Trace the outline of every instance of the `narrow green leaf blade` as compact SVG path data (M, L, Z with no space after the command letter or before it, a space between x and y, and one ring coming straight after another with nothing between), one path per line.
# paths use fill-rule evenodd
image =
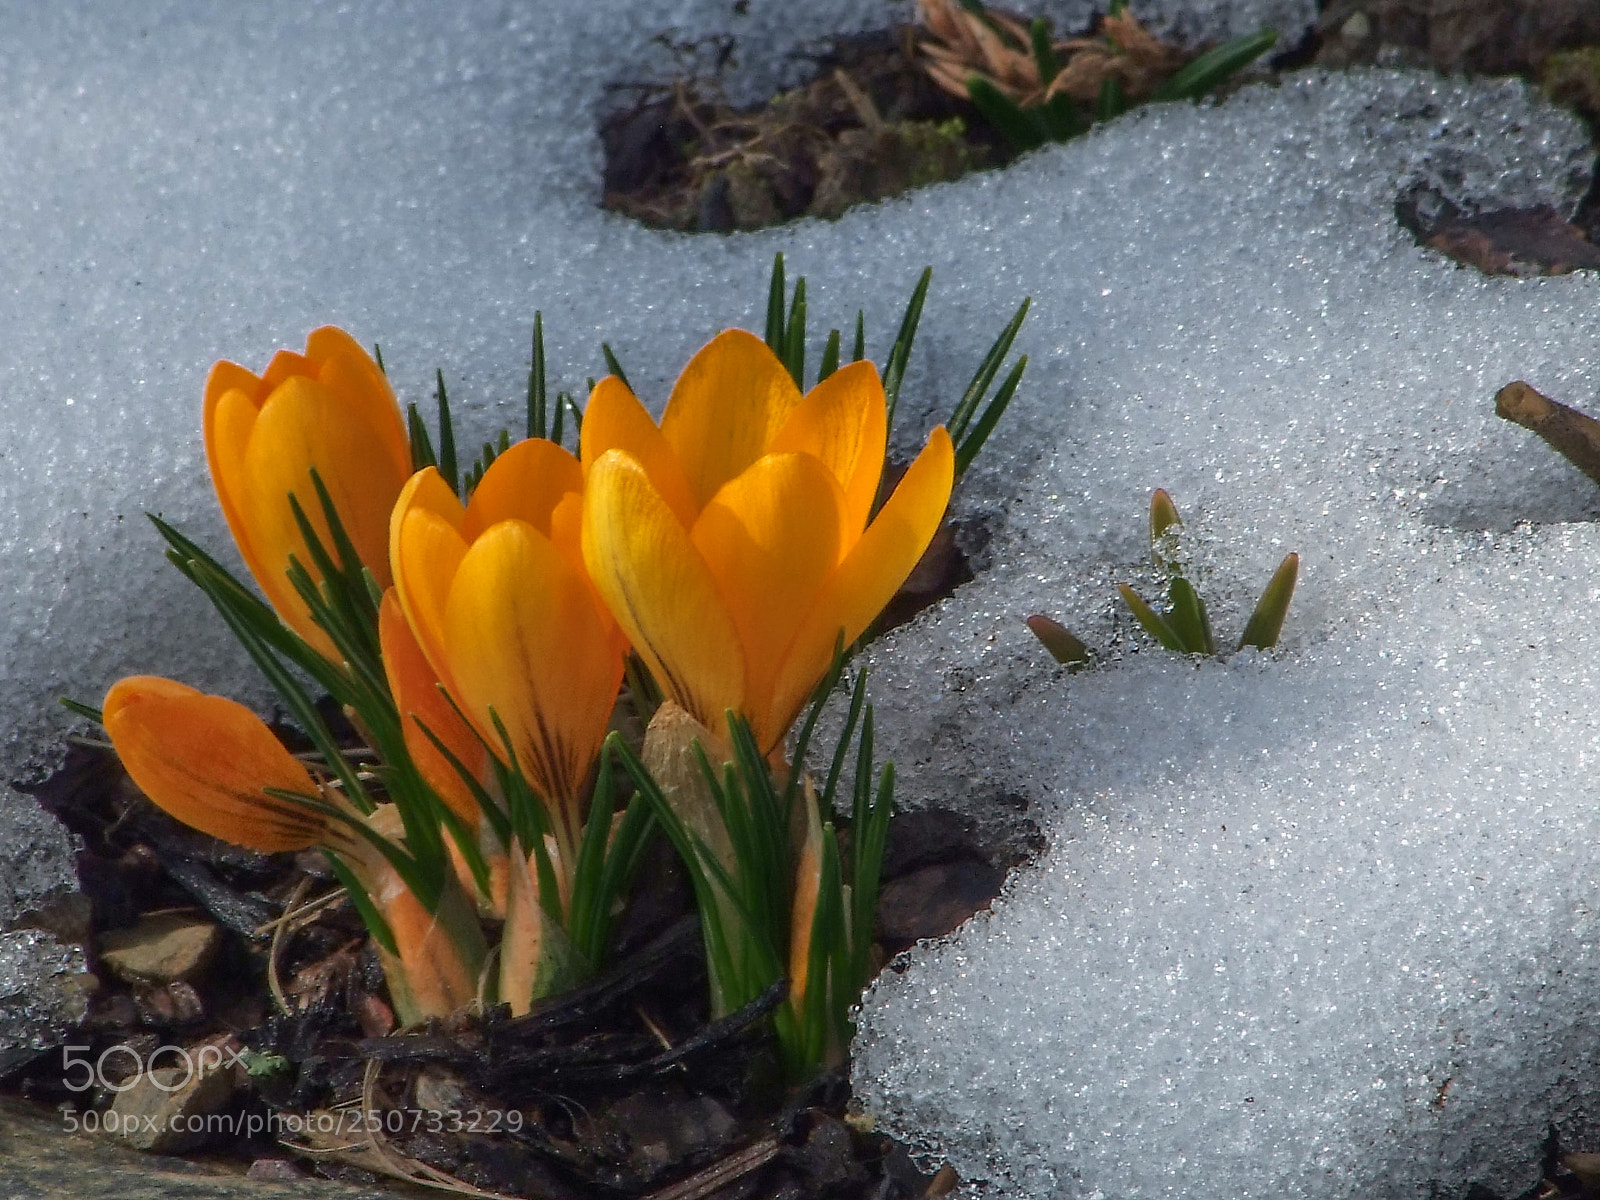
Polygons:
M460 482L453 426L445 384L441 370L436 370L439 434L438 466L442 476L453 492L460 494Z
M785 306L787 298L787 290L783 254L775 253L769 284L765 337L768 347L781 358L785 351L786 326L785 321Z
M820 383L829 377L838 367L841 348L841 334L839 330L833 328L830 332L819 364L817 382Z
M1048 87L1059 72L1060 66L1052 46L1050 22L1042 16L1037 18L1031 23L1029 32L1032 53L1039 76L1041 87Z
M782 358L797 387L804 391L805 335L807 318L806 281L803 276L797 279L785 329L785 348Z
M1163 616L1157 612L1129 586L1118 585L1119 593L1143 628L1165 648L1178 653L1186 653L1186 648L1181 638Z
M1166 620L1183 642L1186 652L1208 655L1215 654L1215 644L1207 612L1203 601L1188 580L1181 576L1174 576L1169 584L1170 607Z
M1026 297L991 345L947 422L947 428L954 440L960 444L973 417L1010 351L1031 306L1031 297Z
M1233 39L1198 56L1166 80L1156 91L1152 99L1159 101L1197 99L1225 81L1273 47L1277 39L1276 31L1264 28L1257 33Z
M1251 646L1264 650L1274 647L1279 639L1297 581L1299 562L1298 553L1290 553L1281 562L1261 596L1247 624L1240 641L1240 648Z
M971 465L1006 411L1028 365L1028 359L1025 354L1017 362L966 438L960 443L955 456L955 475L958 480Z
M894 417L904 375L914 343L932 276L932 268L927 266L922 273L908 301L897 335L882 373L887 405L887 427L892 438ZM858 312L858 345L862 338L862 319Z
M1025 111L1038 122L1048 140L1058 142L1067 141L1085 132L1086 128L1071 97L1063 93L1052 97L1036 108Z
M979 112L1019 154L1034 149L1045 143L1046 135L1040 125L1012 100L1006 96L989 80L974 73L966 81L969 99Z
M1091 660L1089 649L1084 643L1058 622L1041 614L1035 614L1025 619L1025 624L1057 662L1065 665L1088 664Z
M632 391L631 386L621 365L608 342L602 342L602 351L609 373L615 376Z
M528 381L526 426L528 438L546 438L548 429L547 412L547 385L545 352L541 311L536 311L533 324L531 357Z
M98 725L103 725L103 713L101 709L67 697L59 697L58 701L64 708L78 716L85 718Z
M409 438L411 449L413 472L437 465L437 457L425 424L415 403L410 403L407 409L407 421Z
M1108 75L1102 83L1096 106L1096 118L1101 121L1109 121L1127 111L1128 105L1120 79L1114 75Z

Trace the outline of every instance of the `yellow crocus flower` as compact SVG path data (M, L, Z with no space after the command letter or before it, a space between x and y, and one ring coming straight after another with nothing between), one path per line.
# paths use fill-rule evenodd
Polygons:
M254 712L235 702L160 677L138 676L119 680L107 693L103 708L104 725L128 774L153 803L190 827L232 843L263 852L299 851L316 846L339 856L357 878L392 932L398 953L393 955L379 947L397 1013L404 1024L447 1014L475 999L485 949L482 933L463 893L446 881L435 909L426 908L383 854L344 821L269 794L267 788L317 797L336 807L347 804L336 791L320 789L307 768L286 749ZM397 843L404 833L394 806L385 803L363 821L379 835Z
M208 464L221 507L245 563L283 621L328 659L339 659L332 642L311 620L309 610L286 576L291 554L317 577L287 498L293 493L326 547L333 548L310 473L316 469L360 558L384 587L389 583L387 533L390 510L412 467L409 445L399 407L384 374L354 339L338 328L324 327L309 334L304 354L279 350L260 377L226 360L213 366L205 387L203 424Z
M503 724L523 775L548 805L564 863L574 863L588 778L600 748L622 676L622 645L617 629L584 573L578 542L582 472L576 459L552 442L529 438L496 457L465 507L432 467L417 473L404 487L392 515L390 551L397 595L417 642L434 671L487 745L505 757L493 716Z
M803 396L777 357L752 333L730 329L699 350L678 379L658 426L624 383L610 376L595 387L583 421L581 455L586 471L582 551L594 584L663 689L702 724L720 732L726 708L746 715L764 752L773 753L831 662L836 642L856 640L890 600L938 530L953 483L954 454L948 433L940 426L876 516L870 520L883 466L886 436L885 395L875 367L867 362L849 363Z

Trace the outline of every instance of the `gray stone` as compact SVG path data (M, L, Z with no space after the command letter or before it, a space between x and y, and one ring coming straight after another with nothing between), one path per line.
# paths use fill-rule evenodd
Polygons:
M53 934L40 930L24 929L0 934L0 1076L63 1041L68 1031L82 1021L95 980L87 971L82 948L59 942Z
M107 933L100 942L100 962L112 973L131 982L164 984L174 981L194 982L206 971L220 944L221 934L218 926L185 913L149 913L132 927Z
M79 892L75 864L79 841L34 800L0 784L0 1076L57 1043L84 1015L93 977L87 974L82 949L76 943L88 937L90 912L86 898Z
M233 1070L223 1066L219 1057L207 1068L204 1055L194 1055L186 1065L142 1071L117 1095L104 1121L114 1134L134 1149L156 1153L177 1153L193 1149L209 1141L214 1132L226 1132L227 1123L214 1123L207 1120L227 1108L234 1094Z
M41 808L35 800L0 784L0 931L21 924L39 924L30 918L55 906L78 890L74 856L80 847L78 839Z

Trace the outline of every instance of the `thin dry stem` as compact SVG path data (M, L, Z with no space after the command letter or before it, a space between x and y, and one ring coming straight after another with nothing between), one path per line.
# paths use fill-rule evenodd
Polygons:
M1570 407L1546 397L1525 382L1515 381L1496 394L1496 414L1532 431L1595 482L1600 484L1600 422Z
M517 1200L502 1193L482 1190L394 1149L382 1132L382 1121L378 1119L377 1087L383 1064L380 1059L367 1061L359 1104L363 1119L364 1137L356 1140L311 1145L280 1138L280 1143L294 1152L313 1158L341 1160L363 1169L437 1190L478 1200ZM308 1136L315 1137L312 1126L308 1125Z

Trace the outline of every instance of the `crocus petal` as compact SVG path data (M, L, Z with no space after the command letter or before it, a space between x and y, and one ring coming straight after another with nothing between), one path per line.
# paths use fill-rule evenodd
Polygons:
M444 643L444 616L450 584L467 549L459 530L466 515L461 503L434 467L417 472L404 486L392 512L390 527L390 560L398 599L419 646L439 679L455 694Z
M331 554L332 544L310 473L314 469L324 484L360 558L384 586L388 586L387 537L391 506L407 478L406 466L374 451L370 426L350 419L343 398L307 376L295 376L278 387L261 408L244 458L248 494L255 507L253 519L266 549L281 554L284 566L291 551L306 565L311 564L286 498L292 492Z
M928 442L874 520L828 580L786 654L775 685L765 727L782 736L830 665L836 642L841 633L847 647L864 632L909 575L939 527L953 486L954 454L950 436L942 426L933 430Z
M527 1014L535 1001L572 987L584 974L585 966L578 960L568 936L540 898L537 865L532 854L514 843L509 855L509 875L506 899L506 916L500 948L499 999L510 1006L513 1017ZM559 891L571 874L561 861L554 840L546 834L544 847L551 860ZM563 906L570 897L563 895L559 900Z
M696 353L677 380L663 414L661 429L683 470L696 506L703 507L723 485L744 471L766 452L773 438L802 398L785 367L760 338L744 330L727 330Z
M515 843L508 856L508 873L506 903L506 919L499 952L499 999L509 1005L513 1016L525 1015L531 1008L545 931L549 923L544 908L539 902L536 878L527 856Z
M768 453L805 452L823 461L843 489L850 537L855 538L865 528L879 484L885 453L887 432L885 394L875 366L866 360L843 366L809 392L775 436Z
M608 625L597 610L587 583L548 538L523 521L509 520L490 528L469 547L451 584L444 625L446 653L460 697L478 726L492 728L491 708L505 726L528 780L552 801L570 807L577 804L589 767L598 755L623 672Z
M407 752L426 782L462 820L475 829L482 818L476 798L465 780L422 729L423 725L479 780L485 778L487 763L481 742L439 690L438 678L411 631L394 588L385 593L378 613L381 655L391 693L399 713Z
M306 357L316 363L319 382L339 396L346 405L351 419L371 430L373 440L369 452L383 455L402 478L410 474L411 454L404 419L392 388L383 372L360 344L342 329L326 325L308 335Z
M302 850L324 839L325 818L289 801L264 794L270 788L315 796L319 792L307 769L286 750L256 714L238 703L159 677L136 676L119 680L106 694L103 710L104 725L130 777L154 803L188 826L235 844L265 852Z
M545 439L524 439L496 457L473 492L460 532L469 543L485 530L502 520L515 519L525 522L549 537L553 511L567 494L582 493L583 479L581 464L567 450Z
M824 463L806 453L766 455L721 489L704 510L691 533L733 620L746 656L746 705L755 716L763 713L782 656L840 560L846 536L843 529L845 496ZM758 728L757 737L764 742L784 731Z
M717 731L724 727L724 710L743 706L745 669L736 627L721 598L708 566L669 506L655 490L642 466L623 452L612 449L590 467L584 503L583 552L590 577L616 619L657 680L700 722Z
M236 387L213 395L208 388L205 435L209 468L224 515L245 564L280 617L326 657L332 659L337 654L329 638L310 621L307 608L285 575L286 557L281 560L255 519L255 502L245 459L259 415L258 405L245 390ZM227 364L219 364L212 377L218 376ZM251 377L252 387L260 382Z
M387 582L387 514L409 471L409 449L397 402L382 373L352 338L328 326L309 335L306 354L280 350L260 378L234 363L217 363L205 388L204 423L208 462L223 512L248 567L283 620L327 658L338 659L330 639L312 623L307 607L284 576L292 554L316 577L316 570L290 511L288 496L294 494L326 547L333 550L310 472L316 469L361 560L382 584Z
M641 465L658 493L678 517L685 529L691 527L699 509L674 451L650 414L623 382L614 376L608 376L595 385L585 410L581 431L581 457L586 469L608 450L621 449Z
M264 394L268 394L294 376L313 377L317 374L317 365L310 357L285 349L275 352L262 376L263 390Z
M204 390L204 402L207 410L229 391L242 391L253 407L257 408L269 390L260 378L243 366L224 360L218 360L208 374Z

